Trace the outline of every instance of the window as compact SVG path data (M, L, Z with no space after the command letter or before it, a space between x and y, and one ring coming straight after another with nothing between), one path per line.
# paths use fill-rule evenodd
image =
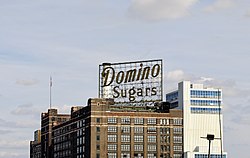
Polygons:
M147 132L148 133L156 133L156 127L148 127Z
M135 118L134 120L134 124L143 124L144 122L143 123L143 118Z
M149 135L147 136L148 138L148 143L156 143L156 139L157 139L155 135Z
M160 131L160 133L163 134L169 134L170 132L170 128L162 128L161 126Z
M182 146L175 146L173 147L175 152L176 151L182 152Z
M143 145L136 145L138 144L134 145L134 151L143 151Z
M161 152L171 151L170 150L170 146L165 145L161 145Z
M96 118L96 122L99 123L100 123L100 118ZM80 128L81 126L83 124L80 124Z
M134 138L134 142L143 142L143 135L135 135Z
M195 154L195 158L206 158L209 156L206 154ZM213 158L221 158L221 155L217 154L211 154L210 157ZM227 158L227 156L225 155L223 155L223 158Z
M108 158L116 158L117 156L117 154L115 153L108 153Z
M113 124L117 123L117 118L113 117L109 117L108 119L108 123Z
M130 151L130 144L122 144L121 147L121 151Z
M121 118L121 124L130 124L130 118Z
M147 156L147 158L157 158L157 154L155 153L148 153Z
M97 135L96 138L97 141L100 141L100 135Z
M96 127L96 132L100 132L100 127Z
M121 158L130 158L130 153L121 153Z
M191 113L204 114L204 113L207 114L219 114L217 113L221 112L221 108L203 108L191 107Z
M170 141L170 137L165 135L164 135L160 137L161 139L161 143L169 143Z
M143 153L134 153L134 158L143 158Z
M156 118L148 118L147 120L147 124L156 124Z
M156 151L156 145L148 145L148 151Z
M122 126L121 128L121 132L124 133L130 133L130 126Z
M134 127L134 133L143 133L143 127Z
M130 135L121 135L121 142L130 142Z
M116 135L108 135L108 142L116 142Z
M108 126L108 132L117 132L117 127L115 126Z
M108 142L116 142L117 140L117 135L108 135Z
M96 158L100 158L100 154L98 152L96 155Z
M181 134L182 132L182 128L179 128L175 127L174 129L173 127L173 132L176 134Z
M182 119L173 119L173 124L176 125L182 125Z
M163 125L169 125L169 119L160 119L160 124Z
M174 139L174 143L182 143L182 136L174 136L173 139Z
M108 144L108 151L116 151L117 149L117 145L115 144Z
M96 146L96 150L100 150L100 145L98 143Z

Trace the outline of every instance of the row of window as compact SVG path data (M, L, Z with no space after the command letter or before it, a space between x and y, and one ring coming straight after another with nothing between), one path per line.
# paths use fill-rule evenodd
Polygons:
M70 126L66 126L61 128L60 128L56 130L54 130L54 136L62 135L63 134L68 133L71 129L71 127Z
M118 128L117 126L108 126L108 132L111 133L116 133ZM130 133L130 128L132 127L128 126L122 126L121 129L121 133ZM144 127L138 126L139 127L134 127L134 133L143 133L144 131ZM169 134L170 132L170 128L164 128L160 127L160 133L163 134ZM173 128L173 133L176 134L181 134L182 132L182 128L176 127ZM148 128L148 132L155 132L156 128L154 126L153 128L149 127ZM100 127L97 127L97 132L100 132Z
M152 143L156 143L157 139L158 138L154 135L148 135L147 138L147 142ZM135 135L134 138L134 142L138 142L139 143L144 141L144 136L142 135ZM168 136L162 135L164 136L160 136L160 139L162 143L169 143L170 141L170 136ZM131 135L130 137L130 135L121 135L121 142L130 142ZM183 139L182 136L174 136L173 138L173 142L176 143L182 143ZM111 142L117 142L117 135L108 135L108 140L106 141Z
M195 154L195 158L208 158L208 154ZM221 155L217 154L212 154L211 153L210 158L221 158ZM226 158L226 155L223 155L222 158Z
M140 118L134 118L134 124L137 125L143 125L145 120L146 120L147 125L148 124L152 124L153 125L157 124L157 119L155 118L146 118L148 119ZM182 119L159 119L159 124L164 125L174 124L175 125L182 125ZM131 124L131 121L132 119L128 117L123 117L125 118L121 118L121 124ZM110 124L117 124L118 122L118 118L114 117L109 117L107 121ZM99 121L100 123L100 118L97 118Z
M60 144L54 145L54 151L65 150L69 148L70 148L71 144L70 140L69 142L65 142Z
M167 101L171 101L177 99L178 97L178 92L176 92L166 95L166 99Z
M220 98L221 96L221 91L214 91L200 90L191 90L190 95L191 93L191 98Z
M144 147L144 145L140 144L135 144L134 147L134 151L143 151ZM108 151L117 151L117 144L108 144ZM127 145L121 145L121 151L130 151L130 144L125 144ZM147 145L147 150L150 151L157 151L157 146L155 145Z
M59 136L54 138L54 142L55 144L60 142L67 141L70 139L70 135L62 135L64 136Z
M108 152L108 158L117 158L117 153ZM122 152L121 154L121 158L130 158L130 153ZM157 156L157 154L155 153L147 153L147 158L156 158ZM145 154L141 153L134 153L134 158L143 158L143 155ZM165 153L167 154L161 154L160 157L163 158L170 158L170 153ZM173 158L182 158L182 154L174 153ZM98 152L96 158L100 158L100 154ZM225 158L224 156L223 158Z
M124 152L129 152L130 150L130 145L121 145L122 157L125 155ZM136 152L140 152L144 151L144 146L142 145L136 145L138 144L134 145L134 151ZM157 150L157 146L155 145L147 145L147 150L150 152L156 152ZM117 151L117 145L115 144L108 144L108 150L110 154L110 150L111 151ZM182 146L174 146L173 148L174 152L182 152ZM183 155L180 153L175 153L174 156L175 158L179 158ZM151 157L156 156L156 153L148 153L151 155L147 155ZM139 156L143 157L143 154L138 155L138 154L134 156ZM112 155L116 155L116 153L114 153L116 152L112 153ZM194 157L197 158L204 158L202 157ZM168 151L170 151L170 147L168 146L169 147ZM218 158L216 157L210 157L213 158ZM198 155L202 155L200 154L195 154ZM129 155L129 153L126 154Z
M54 157L60 157L58 158L62 157L61 158L65 157L69 157L71 155L71 151L69 150L65 150L60 152L54 153Z
M118 158L117 153L114 153L110 152L106 155L108 155L108 158L117 158L117 156ZM147 158L156 158L157 156L156 155L158 154L154 153L147 153ZM121 158L130 158L130 153L121 153ZM134 156L134 158L143 158L143 153L135 153ZM100 156L101 155L97 154L97 158L100 158Z
M221 112L221 108L203 108L191 107L191 113L202 114L219 114L217 113Z
M85 137L81 137L77 138L77 146L80 145L85 144Z
M84 119L82 120L77 121L77 128L80 128L85 126L85 120Z
M154 135L148 135L147 137L147 141L151 143L156 143L157 137ZM134 142L143 142L144 140L144 136L142 135L135 135L134 138ZM130 137L132 136L128 135L121 135L121 142L130 142ZM108 135L108 142L117 142L117 135Z
M213 100L192 100L190 101L191 105L208 106L216 106L221 105L221 101Z

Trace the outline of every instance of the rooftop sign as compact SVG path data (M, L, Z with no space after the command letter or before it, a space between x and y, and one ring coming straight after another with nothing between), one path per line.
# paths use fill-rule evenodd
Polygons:
M142 106L153 105L154 102L158 101L162 101L162 60L149 60L145 61L128 62L120 63L104 63L101 65L99 65L99 98L114 98L115 104L120 105L126 105L130 104L131 105Z

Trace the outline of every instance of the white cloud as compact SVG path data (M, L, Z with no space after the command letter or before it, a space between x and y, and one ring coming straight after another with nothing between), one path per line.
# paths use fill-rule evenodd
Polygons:
M27 154L20 153L14 152L12 152L0 151L0 158L22 158L27 157Z
M2 130L1 128L0 133L0 135L12 133L14 131L8 130Z
M36 84L40 82L39 81L35 79L30 79L32 80L18 80L17 79L16 84L26 86L31 86Z
M0 147L1 149L5 148L5 149L9 148L13 148L18 149L27 147L29 145L29 141L25 140L17 140L13 141L7 140L0 140Z
M76 106L85 106L83 105L65 105L61 106L54 106L51 108L56 108L58 111L58 113L70 114L71 110L71 107Z
M150 0L132 0L129 10L130 15L135 18L142 18L148 20L153 20L172 19L176 19L190 14L190 10L189 10L198 0Z
M167 80L172 81L180 81L184 79L185 77L184 71L180 70L176 70L168 72L166 78L167 76Z
M233 98L245 98L249 96L250 96L250 89L244 88L246 89L241 88L240 89L236 82L236 81L230 79L224 80L220 79L216 79L211 77L197 76L193 74L187 73L186 73L182 70L174 70L166 73L165 81L166 81L169 87L170 84L171 88L176 87L179 82L186 80L188 80L194 83L201 83L207 86L222 88L224 97Z
M40 123L36 121L38 120L24 120L12 121L8 121L0 118L0 127L9 128L26 128L37 127L39 124Z
M214 3L208 6L204 9L206 12L215 12L220 10L227 9L233 6L234 4L233 0L216 0Z
M17 106L17 108L11 111L11 114L18 115L33 115L38 113L41 112L41 108L39 108L32 105L34 104L29 103L27 104L25 104Z

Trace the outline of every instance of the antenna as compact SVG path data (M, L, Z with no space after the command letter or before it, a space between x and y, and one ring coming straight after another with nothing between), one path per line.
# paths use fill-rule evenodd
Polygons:
M51 90L52 88L52 77L50 75L50 108L51 110L52 100Z
M219 120L220 134L220 138L221 152L221 158L222 158L223 154L222 139L222 132L221 117L221 109L222 111L220 103L220 98L222 94L222 92L221 94L218 88L218 100L219 114Z

